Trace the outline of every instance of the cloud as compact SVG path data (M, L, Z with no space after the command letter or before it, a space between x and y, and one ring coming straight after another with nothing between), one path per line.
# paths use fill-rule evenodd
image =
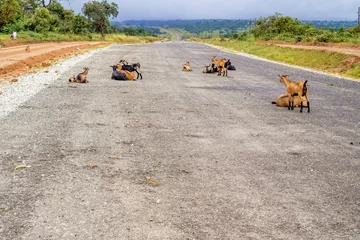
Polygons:
M246 19L264 17L272 15L278 12L285 16L289 16L303 20L345 20L349 21L357 19L357 13L360 2L357 0L339 0L335 1L323 0L279 0L275 1L265 0L228 0L224 1L216 0L179 0L175 1L167 0L138 0L130 3L118 0L110 1L107 2L114 2L118 4L119 8L118 20L168 19ZM63 0L62 2L65 8L72 9L77 13L81 12L83 4L90 1L82 0Z

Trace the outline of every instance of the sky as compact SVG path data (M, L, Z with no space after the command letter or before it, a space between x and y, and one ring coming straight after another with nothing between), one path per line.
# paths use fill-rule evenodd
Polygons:
M184 19L251 19L273 15L277 12L284 16L288 16L302 20L319 20L350 21L357 20L358 16L357 12L360 5L360 0L271 0L171 0L135 0L131 1L111 0L106 1L116 3L119 7L118 21L131 20L161 20ZM71 9L79 14L84 3L89 2L89 0L62 0L62 3L66 9Z

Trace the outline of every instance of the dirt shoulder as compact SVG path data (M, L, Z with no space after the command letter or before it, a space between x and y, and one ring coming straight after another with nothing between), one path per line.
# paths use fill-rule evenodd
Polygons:
M15 40L12 44L5 43L7 47L0 48L0 85L6 81L13 79L24 73L33 72L40 67L45 67L64 58L70 57L70 56L81 53L90 49L109 45L111 43L101 42L88 42L84 41L76 42L48 42L28 44L21 44ZM30 52L26 52L25 50L28 45L30 48Z
M297 49L308 49L325 51L329 51L342 53L351 55L358 56L360 57L360 47L359 45L347 44L325 43L320 43L316 44L310 43L291 43L275 41L268 41L264 42L258 42L264 44L274 45L282 47L289 47Z

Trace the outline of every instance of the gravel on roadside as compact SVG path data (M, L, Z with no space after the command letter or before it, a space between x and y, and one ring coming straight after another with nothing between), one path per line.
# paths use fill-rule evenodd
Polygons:
M106 48L102 48L89 51L82 54L76 55L55 64L45 68L40 68L37 73L32 73L13 78L17 81L10 81L3 86L0 90L0 120L6 116L27 101L33 96L53 82L59 80L63 81L64 79L61 78L61 73L65 72L76 64L90 57L95 53Z

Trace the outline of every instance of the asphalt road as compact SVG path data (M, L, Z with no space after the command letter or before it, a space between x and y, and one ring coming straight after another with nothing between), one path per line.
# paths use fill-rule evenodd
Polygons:
M18 109L0 120L0 239L97 239L294 239L360 239L360 83L310 72L223 52L205 45L175 42L143 45L115 45L78 64ZM311 112L300 113L298 108L292 111L271 104L286 88L279 81L278 74L288 74L292 80L305 79L309 81ZM144 80L122 82L110 80L111 66L121 59L141 63ZM203 66L208 65L213 55L230 59L237 70L229 72L229 78L201 73ZM67 78L85 66L90 67L88 84L68 84ZM181 64L189 60L194 72L181 72ZM19 165L32 166L13 171Z

